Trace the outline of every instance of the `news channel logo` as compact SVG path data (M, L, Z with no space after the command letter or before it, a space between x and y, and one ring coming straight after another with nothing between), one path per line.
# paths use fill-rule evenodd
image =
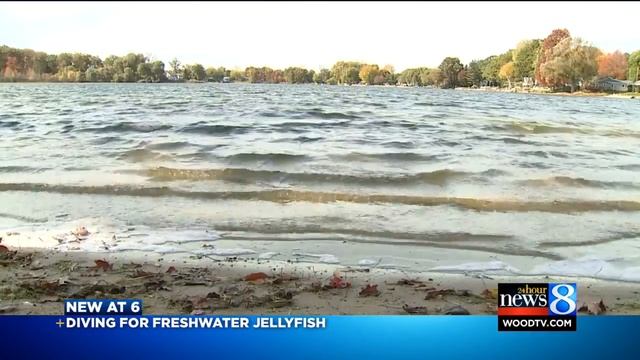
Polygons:
M575 331L577 315L577 283L498 283L498 331Z

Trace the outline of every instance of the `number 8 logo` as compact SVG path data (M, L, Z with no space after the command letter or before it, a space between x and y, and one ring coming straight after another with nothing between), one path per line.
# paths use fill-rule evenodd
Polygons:
M570 285L564 284L559 284L554 286L551 290L552 295L556 298L550 304L550 309L554 314L559 315L567 315L573 313L576 309L576 302L571 298L575 292L575 287ZM558 305L561 301L567 304L568 308L564 311L558 309ZM566 294L562 294L559 292L559 288L563 288L566 289Z

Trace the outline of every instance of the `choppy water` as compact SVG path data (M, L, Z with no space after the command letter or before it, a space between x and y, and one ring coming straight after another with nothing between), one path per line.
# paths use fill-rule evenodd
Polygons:
M215 84L0 84L0 229L5 233L5 242L97 251L143 251L221 256L235 254L278 258L450 271L497 271L511 273L569 274L640 281L640 102L626 99L565 97L409 88ZM73 242L68 233L77 224L86 224L93 233L88 240Z

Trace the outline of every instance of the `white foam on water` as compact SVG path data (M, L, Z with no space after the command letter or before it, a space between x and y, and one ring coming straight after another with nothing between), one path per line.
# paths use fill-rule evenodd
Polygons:
M340 261L335 255L331 254L317 254L311 253L297 252L297 251L292 253L293 256L297 256L302 257L318 259L316 261L320 263L332 264L336 264L340 263Z
M360 259L357 264L360 266L374 266L378 265L381 261L379 258L379 260L365 259Z
M438 266L430 268L429 271L440 272L457 272L461 273L468 272L495 273L505 273L517 274L521 272L514 267L513 267L508 264L501 261L490 261L488 262L477 262L467 263L456 265Z
M40 248L64 251L107 252L141 251L162 254L189 252L181 247L179 245L194 242L211 242L220 238L219 234L209 230L155 229L144 227L129 230L126 226L116 225L103 219L85 218L62 223L29 225L7 229L0 233L3 238L3 244L11 248ZM80 237L73 234L72 232L79 227L84 227L89 231L88 235Z
M258 258L264 260L272 259L274 257L281 254L278 252L267 252L259 254Z
M640 282L640 267L626 268L622 268L602 259L589 257L578 259L557 261L539 265L534 267L530 273L534 275L542 274L549 275L583 277L589 277L610 280L620 280L625 281Z
M213 249L208 251L207 253L208 255L223 256L232 256L251 255L256 253L254 250L242 248L228 248L226 249Z

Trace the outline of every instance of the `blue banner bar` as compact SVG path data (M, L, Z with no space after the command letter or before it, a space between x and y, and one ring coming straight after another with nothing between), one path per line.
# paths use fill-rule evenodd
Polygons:
M100 360L151 358L158 359L285 359L463 359L568 359L573 358L590 359L594 358L623 359L639 358L640 351L637 345L640 316L579 316L577 332L498 332L496 316L326 316L324 328L214 328L101 328L83 329L66 327L67 316L0 316L0 338L3 344L0 358L10 360L14 359L77 358ZM153 321L157 316L121 317ZM241 316L253 324L259 319L255 316ZM265 317L276 323L286 316ZM181 315L178 319L195 317Z

